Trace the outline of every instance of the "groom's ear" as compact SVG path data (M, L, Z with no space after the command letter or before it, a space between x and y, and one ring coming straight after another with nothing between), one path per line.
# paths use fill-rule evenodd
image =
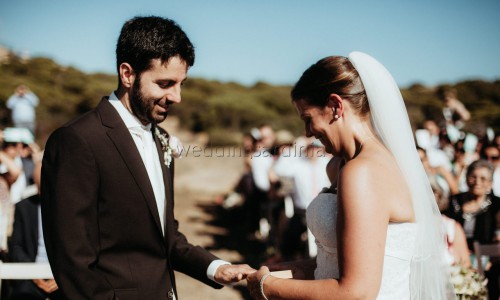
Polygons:
M130 64L126 63L121 63L119 67L119 74L122 84L125 88L129 88L133 86L134 81L136 77L136 75L133 69Z

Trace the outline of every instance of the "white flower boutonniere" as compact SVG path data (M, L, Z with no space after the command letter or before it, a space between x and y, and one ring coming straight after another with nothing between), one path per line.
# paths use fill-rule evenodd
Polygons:
M155 128L155 134L158 138L162 146L162 150L164 155L164 162L167 167L170 167L171 162L173 157L177 158L181 158L183 147L178 138L172 136L168 137L164 134L162 134L158 128Z

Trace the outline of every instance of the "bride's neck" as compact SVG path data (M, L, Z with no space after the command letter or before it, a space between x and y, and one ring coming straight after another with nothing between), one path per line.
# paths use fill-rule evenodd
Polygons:
M353 159L358 156L366 145L373 142L377 141L377 138L369 122L360 122L352 127L352 133L354 138L353 140L354 142L352 147L351 145L351 151L348 151L348 157L344 158L347 160Z

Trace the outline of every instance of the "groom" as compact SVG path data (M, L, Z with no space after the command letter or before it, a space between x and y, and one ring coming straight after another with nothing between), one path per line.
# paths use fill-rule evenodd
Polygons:
M42 176L42 220L47 253L55 279L62 293L69 299L173 299L177 298L174 274L175 269L214 287L240 280L254 270L246 265L232 265L218 259L203 248L189 244L184 235L178 231L178 223L174 217L173 181L174 164L164 152L168 134L156 125L165 120L172 105L181 102L181 86L186 78L188 68L194 64L194 49L188 37L174 21L158 17L135 17L124 24L116 47L118 78L118 89L102 99L96 108L55 131L48 140L44 154Z

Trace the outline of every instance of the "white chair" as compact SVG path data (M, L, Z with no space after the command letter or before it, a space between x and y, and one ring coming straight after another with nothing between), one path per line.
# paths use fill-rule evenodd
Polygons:
M5 279L18 280L41 279L52 279L53 277L49 263L4 263L0 260L0 295L1 293L1 280Z

